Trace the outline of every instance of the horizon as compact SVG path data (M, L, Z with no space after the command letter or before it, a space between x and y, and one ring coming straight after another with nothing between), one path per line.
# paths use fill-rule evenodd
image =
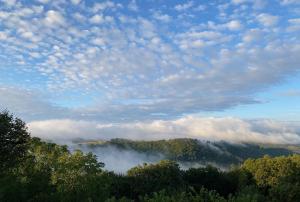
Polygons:
M66 0L51 1L47 0L0 0L0 110L7 109L27 122L31 135L55 141L68 140L76 138L93 139L129 138L139 140L174 138L191 138L217 141L296 144L300 144L300 3L296 0L252 0L177 1L151 0L108 1Z

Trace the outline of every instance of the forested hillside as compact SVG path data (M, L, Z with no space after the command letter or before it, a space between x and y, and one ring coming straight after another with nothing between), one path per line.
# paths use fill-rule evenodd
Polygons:
M199 163L204 164L213 163L214 165L218 165L222 167L229 167L233 164L239 164L249 158L257 158L262 157L265 155L273 156L288 155L296 153L295 149L298 146L293 146L294 150L290 149L290 147L281 145L262 145L246 143L240 144L236 144L224 142L219 142L201 141L194 139L175 139L151 141L136 141L118 138L107 141L79 141L78 145L85 146L89 146L90 148L105 147L115 147L122 150L132 150L150 155L155 155L162 154L166 159L184 163Z
M86 154L80 151L70 152L66 146L62 146L52 143L47 143L30 136L23 121L14 117L7 112L1 112L0 117L0 200L5 202L34 201L53 202L51 201L79 202L104 201L109 202L126 201L157 202L243 202L263 202L267 201L290 202L300 201L300 155L294 155L275 157L266 156L256 159L248 159L240 166L224 171L210 166L201 168L192 168L182 171L176 161L163 160L155 164L145 164L134 167L125 174L117 174L103 170L103 163L97 161L96 156L91 153ZM183 140L189 144L193 144L194 140Z

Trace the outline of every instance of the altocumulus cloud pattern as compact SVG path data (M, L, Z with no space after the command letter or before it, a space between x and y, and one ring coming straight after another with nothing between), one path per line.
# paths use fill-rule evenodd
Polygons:
M108 138L122 135L117 133L122 128L127 128L128 137L139 138L140 132L150 131L147 137L152 138L181 136L243 141L252 139L256 141L263 140L267 133L266 141L287 142L299 141L299 124L268 120L256 120L255 114L261 109L255 108L275 98L272 90L279 89L277 96L280 106L286 105L295 113L300 112L299 107L286 103L284 97L290 100L299 101L300 37L300 2L296 0L236 0L194 1L132 0L128 1L46 0L1 0L0 8L0 108L7 108L28 121L34 135L50 138L57 135L50 133L55 123L61 125L61 137L78 125L78 130L68 137L87 135L84 127L79 126L87 124L95 137ZM230 110L239 108L247 105L254 115L248 120L232 117ZM213 118L214 113L224 112L221 118ZM232 116L242 117L242 112L238 110ZM272 103L265 107L276 110ZM108 127L110 132L103 134ZM206 116L199 117L203 112ZM270 115L272 119L278 117ZM222 129L227 132L221 133Z

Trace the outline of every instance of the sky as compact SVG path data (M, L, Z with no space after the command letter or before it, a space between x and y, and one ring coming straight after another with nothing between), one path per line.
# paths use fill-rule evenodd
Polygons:
M213 140L267 142L278 143L300 143L300 0L212 0L208 1L146 0L98 1L94 0L0 0L0 109L7 109L27 122L32 135L48 139L84 138L107 139L115 137L122 137L138 139L155 139L181 137L189 137Z

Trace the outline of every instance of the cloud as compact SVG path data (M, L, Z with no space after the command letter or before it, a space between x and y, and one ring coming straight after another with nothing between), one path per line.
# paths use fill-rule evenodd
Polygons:
M3 1L6 5L11 6L16 5L17 1L16 3L16 0L7 0Z
M53 10L49 10L48 12L47 10L46 16L44 20L45 25L52 27L55 26L59 25L63 25L65 24L65 20L63 16L60 12Z
M263 31L259 29L251 29L249 30L245 33L243 37L243 41L247 43L256 42L258 42L262 40L264 36L263 33Z
M294 19L290 19L288 20L289 24L288 28L286 29L290 32L296 32L300 30L300 18L292 18Z
M6 40L8 36L5 32L0 32L0 40Z
M184 13L184 18L174 15L174 9L163 6L159 9L153 4L146 14L142 5L134 12L121 4L111 1L86 4L82 1L79 6L63 1L53 1L44 6L36 1L26 4L19 4L13 8L0 7L0 51L1 85L8 80L18 86L24 86L33 96L27 96L27 106L44 106L45 110L33 107L25 109L31 113L25 113L21 102L15 102L24 95L23 90L15 90L16 94L3 98L2 107L7 107L27 118L45 119L54 118L82 119L87 120L120 122L132 120L173 119L182 115L204 111L220 111L241 105L259 103L258 94L284 82L290 77L299 75L299 56L300 52L299 39L297 32L299 23L296 17L288 16L288 7L281 7L282 20L287 19L287 24L278 23L279 17L264 10L257 15L249 13L249 5L241 5L244 1L233 1L237 6L232 10L229 4L221 6L224 14L221 20L220 15L210 15L206 18L196 15L197 2L189 1L176 5L177 10ZM45 100L36 95L43 91L50 96ZM77 106L65 107L71 100L76 100ZM210 12L212 4L205 4L203 8Z
M263 25L267 27L270 27L276 25L279 19L279 17L277 16L269 15L271 14L262 13L263 14L259 14L257 17L258 21Z
M61 120L50 120L48 121L35 121L28 124L28 125L33 136L37 136L42 138L45 139L59 139L57 140L63 139L70 140L73 138L79 138L85 136L88 138L96 137L95 136L98 132L98 125L92 122L83 121ZM52 127L55 127L55 130L51 131L48 130ZM39 134L40 135L35 135L35 134Z
M232 3L235 4L241 4L249 1L247 0L232 0Z
M264 0L233 0L230 2L234 5L241 5L247 3L252 3L253 5L253 9L263 9L266 5L268 1Z
M137 4L135 0L131 0L129 4L128 5L128 9L134 11L138 11L139 9Z
M116 9L122 7L121 4L117 4L112 1L104 1L100 3L97 2L96 4L95 2L92 9L93 13L97 13L97 12L109 9L115 10Z
M281 93L282 96L294 97L298 97L299 96L300 98L300 90L292 89L289 90Z
M163 22L167 23L171 21L172 17L171 16L167 14L163 14L159 12L154 12L153 17L158 20L162 22Z
M243 27L241 23L237 20L233 20L227 23L228 30L229 29L233 31L236 31L242 29Z
M36 0L39 2L43 4L47 4L50 0Z
M45 99L43 98L42 94L37 93L24 89L14 87L10 87L0 86L0 110L8 109L12 113L16 114L19 117L29 121L35 119L39 119L48 118L52 117L53 118L57 116L63 116L69 114L68 110L56 106L50 103Z
M281 0L281 4L284 5L298 4L300 4L300 1L298 0Z
M104 19L102 15L97 15L99 14L95 15L91 18L90 19L89 21L92 23L97 24L104 22Z
M64 140L70 140L75 138L92 139L100 139L123 138L150 140L176 138L194 138L204 140L218 141L222 140L237 143L243 142L287 144L295 144L300 143L300 123L288 123L271 120L246 120L230 117L217 118L215 117L205 117L187 116L173 120L157 120L146 122L136 122L117 124L103 124L96 122L79 121L69 120L57 120L35 121L28 124L30 130L33 136L37 136L46 139L59 141Z
M73 14L73 16L77 21L82 22L86 21L87 18L83 15L78 12L77 12Z
M82 0L71 0L71 1L74 5L78 5L81 1Z
M189 1L183 4L178 4L175 6L175 10L179 11L183 11L188 9L192 7L194 4L194 2L193 1Z

